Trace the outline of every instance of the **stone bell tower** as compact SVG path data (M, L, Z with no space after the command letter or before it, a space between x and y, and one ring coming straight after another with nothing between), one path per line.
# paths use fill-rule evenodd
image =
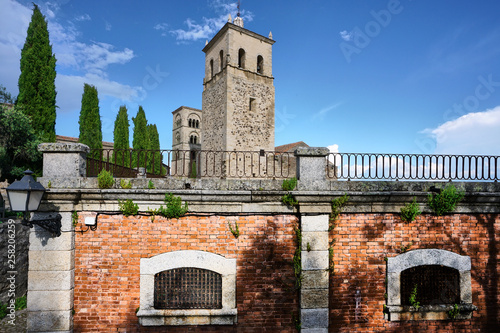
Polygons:
M202 50L206 55L204 85L202 100L203 122L201 141L203 150L247 151L274 151L274 127L275 95L272 72L272 46L275 42L270 35L265 37L244 28L242 18L238 16L232 24L230 19Z

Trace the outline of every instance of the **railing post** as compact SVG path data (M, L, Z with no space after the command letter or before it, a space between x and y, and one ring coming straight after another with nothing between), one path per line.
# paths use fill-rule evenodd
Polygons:
M86 171L87 155L90 151L89 147L80 143L43 143L38 146L38 150L43 153L43 178L78 177L86 177Z
M296 158L296 172L297 178L300 182L298 188L300 190L318 190L327 189L328 185L326 181L326 168L327 164L326 157L329 153L329 149L325 147L300 147L295 150L294 154Z

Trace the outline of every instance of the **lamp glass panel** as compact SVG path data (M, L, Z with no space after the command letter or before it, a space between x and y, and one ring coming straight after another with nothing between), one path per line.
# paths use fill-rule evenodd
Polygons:
M27 191L23 191L9 190L8 195L10 203L11 211L19 211L24 212L26 209L26 201L28 193Z
M28 208L29 211L34 211L38 210L38 208L44 193L44 191L31 191Z

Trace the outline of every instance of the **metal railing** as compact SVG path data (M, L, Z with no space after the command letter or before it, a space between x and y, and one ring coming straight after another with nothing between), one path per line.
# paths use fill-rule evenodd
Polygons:
M335 176L339 180L446 180L469 181L498 181L500 174L500 156L462 155L434 155L412 154L386 154L364 153L330 153L327 157L328 164L327 173L329 177Z
M261 151L210 151L196 150L192 151L172 150L141 150L125 149L121 150L105 149L91 149L87 159L87 177L96 177L102 169L110 171L116 177L135 177L142 172L147 178L154 178L171 176L199 178L203 177L222 178L289 178L295 176L295 159L293 153L281 153Z

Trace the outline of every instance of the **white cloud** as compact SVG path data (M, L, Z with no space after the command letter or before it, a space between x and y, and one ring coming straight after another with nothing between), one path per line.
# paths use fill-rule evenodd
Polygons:
M318 119L322 120L327 114L329 112L332 110L336 109L338 107L343 103L339 102L324 108L314 114L313 114L312 118L313 120Z
M91 19L90 15L86 14L85 14L78 16L74 19L77 21L90 21Z
M112 27L112 25L110 23L106 21L105 24L105 30L107 31L111 31Z
M500 155L500 105L493 109L481 112L471 113L465 115L457 119L445 123L433 129L426 129L423 132L436 140L436 145L435 154L471 154Z
M338 144L334 144L326 147L329 149L330 153L337 153L339 152L339 148Z
M228 20L228 16L230 13L233 19L237 16L237 5L234 3L227 3L220 1L214 1L212 4L216 11L222 13L218 17L210 18L203 18L202 23L198 23L190 18L186 19L185 24L187 25L187 29L181 29L171 30L170 33L175 36L176 39L180 41L194 41L202 39L210 39ZM241 16L246 23L253 21L253 15L250 11L241 10Z
M161 31L161 35L163 36L167 36L168 28L168 24L166 23L158 23L152 28L155 30Z
M348 42L351 41L354 35L354 33L353 31L349 32L345 30L344 30L339 33L341 38L346 41Z

